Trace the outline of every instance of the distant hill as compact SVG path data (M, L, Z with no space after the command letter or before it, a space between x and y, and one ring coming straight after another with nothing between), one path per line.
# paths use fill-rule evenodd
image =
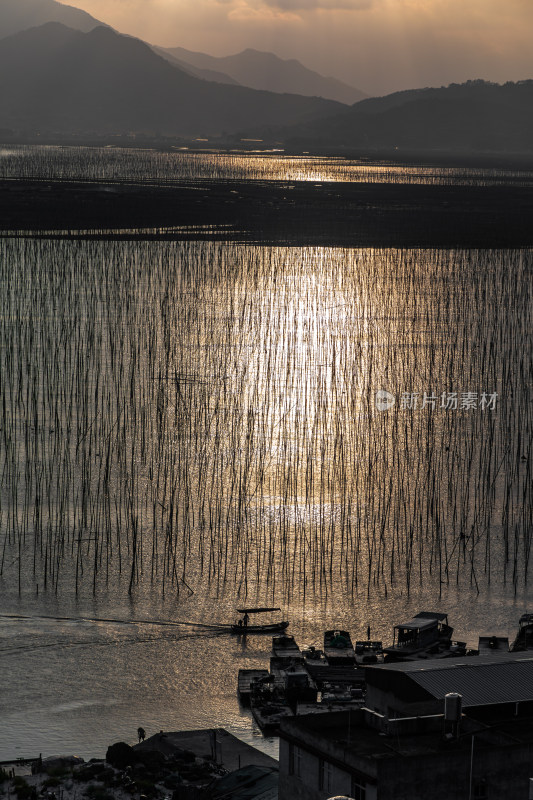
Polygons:
M120 35L106 27L98 27L85 34L56 23L49 23L0 40L0 127L16 130L40 130L44 132L137 132L187 136L203 136L244 131L251 127L288 125L332 114L342 108L340 104L322 99L255 91L248 88L211 83L192 77L154 53L148 45L134 38Z
M353 104L369 95L334 78L323 76L307 68L296 59L284 60L272 53L247 49L235 55L224 57L214 57L203 53L190 51L180 47L160 49L183 62L201 70L211 70L227 76L242 85L257 89L272 91L279 93L290 92L307 96L317 96L335 100L347 104Z
M100 25L104 24L82 10L51 0L0 0L0 37L6 37L18 32L50 22L58 22L77 30L87 32Z
M491 151L525 152L533 149L533 81L529 80L502 85L476 80L440 88L431 88L399 92L383 97L364 100L335 116L284 132L283 139L299 145L317 143L357 148L384 149Z
M215 70L198 68L187 62L172 55L166 49L152 45L152 49L159 55L172 64L177 66L188 74L202 79L218 83L222 83L232 85L242 85L230 76Z

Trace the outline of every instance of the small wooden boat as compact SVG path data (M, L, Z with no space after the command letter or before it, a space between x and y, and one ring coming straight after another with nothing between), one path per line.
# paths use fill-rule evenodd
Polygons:
M237 609L237 613L244 615L236 624L231 625L231 633L239 635L256 634L270 634L278 632L283 632L289 625L289 621L281 621L250 625L249 622L249 616L252 614L269 613L281 611L281 608L261 607L259 608L251 608Z
M301 659L301 652L293 636L285 635L273 637L272 644L272 652L274 657L280 659Z
M251 709L254 719L264 735L275 735L279 730L282 718L293 716L293 711L285 700L281 698L269 700L262 700L253 696L251 697Z
M251 708L253 716L263 734L267 736L278 734L282 718L293 716L293 712L287 703L267 703L263 705L257 705L252 702Z
M264 669L240 669L238 673L238 698L243 705L250 705L250 699L252 690L252 686L255 681L268 677L268 670Z
M318 649L313 646L309 646L301 651L306 661L310 661L318 663L324 662L324 654L322 650Z
M355 654L350 635L347 631L337 629L324 632L324 653L329 665L342 665L355 664Z
M509 641L508 637L492 635L493 636L478 636L478 652L479 656L500 654L504 656L508 654L510 649L509 646Z
M289 623L288 621L282 621L278 623L272 623L260 625L248 625L246 626L237 624L231 625L231 633L240 635L255 634L270 634L283 631L288 627Z
M285 668L282 675L284 684L284 692L285 698L292 709L295 709L298 702L302 701L311 702L315 702L317 698L317 689L316 685L303 665L296 663Z
M384 663L382 641L362 640L363 641L356 641L355 647L356 661L357 665L362 665L380 663Z
M278 732L282 718L294 715L286 699L283 681L271 674L267 677L254 681L251 688L250 707L254 718L264 735L272 735Z

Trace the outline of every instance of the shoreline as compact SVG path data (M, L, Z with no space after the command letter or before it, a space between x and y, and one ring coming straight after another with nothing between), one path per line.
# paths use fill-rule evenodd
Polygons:
M15 795L20 800L34 800L43 795L50 800L78 800L79 796L101 800L129 800L146 797L156 800L189 797L188 792L200 792L208 786L216 785L221 778L236 773L259 783L266 778L267 784L274 783L277 787L278 761L239 739L222 727L174 732L160 731L145 739L144 730L138 744L131 745L118 741L108 747L105 758L92 758L86 761L74 755L51 756L0 762L0 798L11 798Z

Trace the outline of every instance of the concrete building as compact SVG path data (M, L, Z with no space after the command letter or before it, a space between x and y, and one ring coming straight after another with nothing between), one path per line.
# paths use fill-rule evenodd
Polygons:
M533 774L533 660L524 653L490 657L429 660L367 667L367 708L356 711L288 718L281 726L279 800L323 800L337 794L347 795L357 800L526 800L529 795L529 779ZM445 696L453 691L463 696L463 713L446 720L444 714Z

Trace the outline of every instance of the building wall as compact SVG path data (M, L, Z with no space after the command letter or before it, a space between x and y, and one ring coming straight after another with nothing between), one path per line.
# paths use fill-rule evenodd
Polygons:
M444 702L432 699L425 702L413 702L403 701L398 698L392 690L388 691L368 684L365 700L365 705L369 708L379 713L389 717L420 716L443 713L444 709Z
M407 758L388 759L380 765L377 800L451 800L470 797L470 752L464 748L459 752L452 749L447 753ZM475 740L472 776L472 800L525 800L528 796L529 776L533 774L533 754L530 745L521 745L481 751L476 749Z
M361 778L354 778L348 770L344 770L329 760L326 752L322 758L301 746L291 744L281 737L279 756L280 769L279 800L325 800L336 795L346 795L357 800L377 800L376 787L366 782ZM352 780L356 781L360 788L353 785Z
M365 782L365 793L354 789L348 765L346 770L327 760L335 754L331 742L325 740L323 754L323 784L320 788L320 757L313 746L314 753L306 749L304 740L300 746L280 738L280 769L279 800L323 800L341 794L360 800L458 800L470 797L471 740L466 734L459 746L453 742L436 752L428 752L421 743L417 753L401 753L401 738L393 744L400 749L399 753L382 758L356 756L358 769L364 769L369 776L376 772L377 784ZM518 742L512 745L487 747L477 743L474 735L472 782L472 800L527 800L529 788L529 776L533 777L533 745ZM338 762L342 760L343 752L336 753Z

